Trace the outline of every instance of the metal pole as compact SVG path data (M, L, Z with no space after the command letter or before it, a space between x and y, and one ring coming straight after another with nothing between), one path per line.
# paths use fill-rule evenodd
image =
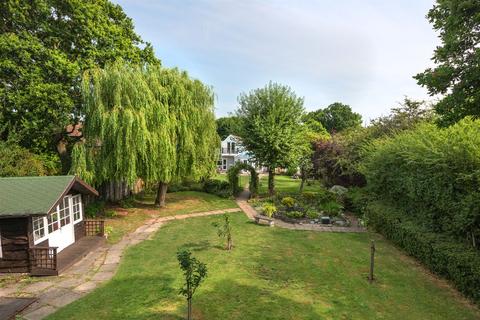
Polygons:
M374 279L374 262L375 248L375 244L374 240L371 240L371 251L370 268L369 280L371 283Z

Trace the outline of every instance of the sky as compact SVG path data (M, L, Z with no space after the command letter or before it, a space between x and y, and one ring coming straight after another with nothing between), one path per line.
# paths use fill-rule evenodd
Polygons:
M435 0L324 0L320 1L214 0L113 0L122 6L127 15L133 19L136 31L142 38L153 45L156 56L161 59L163 65L187 70L191 76L213 87L216 96L215 111L217 117L226 116L237 108L237 98L240 93L265 86L270 80L290 86L298 96L304 97L304 108L308 111L326 107L333 102L340 102L350 105L354 111L361 114L365 122L387 113L407 96L414 99L431 100L425 89L418 85L412 76L433 65L431 58L439 40L425 16Z

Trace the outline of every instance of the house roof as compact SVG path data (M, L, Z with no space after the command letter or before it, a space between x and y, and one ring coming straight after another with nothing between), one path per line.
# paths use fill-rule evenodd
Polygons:
M35 176L33 177L14 177L0 178L0 217L7 217L37 215L43 215L48 214L71 189L83 194L89 194L98 196L98 192L82 180L74 176Z

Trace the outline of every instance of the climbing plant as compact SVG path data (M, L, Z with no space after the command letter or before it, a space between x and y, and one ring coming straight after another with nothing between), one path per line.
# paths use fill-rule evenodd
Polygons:
M237 162L234 166L230 167L230 168L227 172L228 179L233 195L239 194L243 189L239 184L239 180L238 176L241 170L248 170L250 173L250 177L249 190L252 196L256 196L258 193L258 175L254 167L248 164L241 162Z
M186 72L154 65L141 66L126 64L121 61L108 66L104 69L94 69L84 75L82 88L85 110L85 118L83 130L85 141L76 145L72 156L73 160L72 171L97 185L109 181L124 181L131 185L139 178L148 183L154 183L158 185L156 205L165 206L165 196L168 184L186 179L197 180L212 173L215 169L216 151L219 141L217 134L213 110L213 94L210 88L198 81L190 78Z

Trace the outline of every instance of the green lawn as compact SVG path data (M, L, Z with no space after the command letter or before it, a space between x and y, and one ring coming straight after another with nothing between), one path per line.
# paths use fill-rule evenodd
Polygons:
M292 179L291 177L282 175L275 175L275 188L276 192L293 193L298 193L300 188L301 180L299 179ZM260 182L259 191L260 195L268 195L268 176L263 176L260 178ZM310 191L315 192L320 190L322 186L318 181L310 181L311 185L305 183L304 187L304 191Z
M162 227L153 238L129 249L124 256L117 274L113 279L90 294L58 311L47 319L185 319L186 303L177 293L183 279L176 258L176 252L179 247L189 247L196 257L207 264L209 275L194 297L194 318L198 320L235 319L474 319L480 319L479 311L467 303L443 281L437 280L387 242L374 235L377 241L377 280L372 285L367 282L370 234L319 233L258 226L252 223L241 213L231 214L234 231L234 248L232 252L225 252L211 223L222 218L217 216L195 218L170 222Z
M141 199L135 201L136 207L128 209L117 208L113 208L118 214L118 216L106 220L106 225L113 228L108 240L112 243L118 242L125 234L133 231L140 226L148 219L161 217L207 211L232 208L236 208L237 206L234 200L221 198L215 195L201 192L189 191L168 193L166 197L166 208L158 208L154 206L155 195L147 195Z

